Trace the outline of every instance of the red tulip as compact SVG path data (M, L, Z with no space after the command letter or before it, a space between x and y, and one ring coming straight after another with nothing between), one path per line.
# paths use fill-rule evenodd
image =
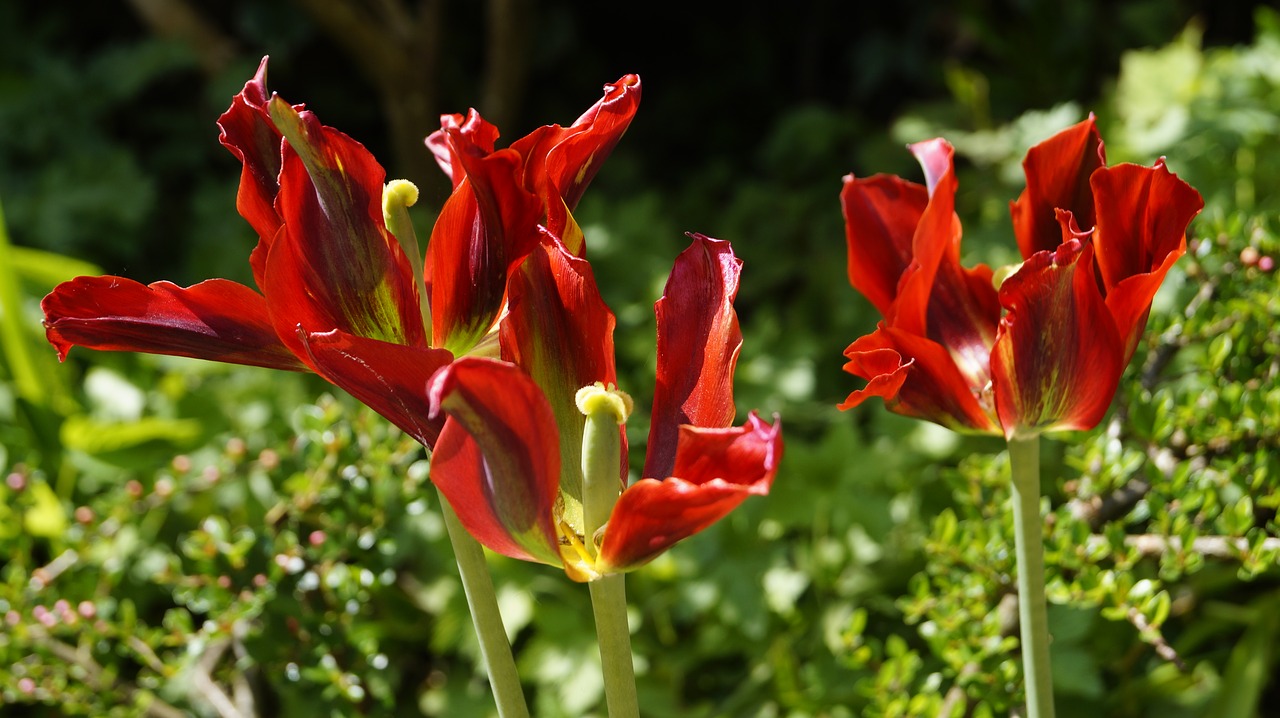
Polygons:
M580 388L595 385L610 387L616 382L613 352L614 317L599 296L589 264L548 233L511 280L509 312L500 329L502 359L462 358L437 374L431 384L432 403L449 416L433 458L432 477L471 534L492 550L521 559L560 565L577 581L634 569L726 515L749 495L768 493L782 452L780 425L764 423L753 412L742 426L733 427L732 379L742 338L733 307L741 264L727 243L694 234L692 246L678 258L658 305L658 371L644 477L623 490L606 525L594 536L584 535L582 445L585 419L574 398ZM625 450L618 471L619 489L626 485Z
M474 114L468 126L453 128L438 146L448 147L454 190L435 225L423 278L416 277L411 262L383 219L384 170L360 143L321 123L314 114L266 92L266 60L219 120L222 142L243 164L236 207L260 237L250 260L257 289L215 278L184 289L164 281L147 286L121 277L80 277L56 287L43 301L47 337L63 359L74 344L96 349L149 352L284 369L314 371L378 411L429 447L436 443L444 418L434 418L424 390L431 376L459 355L488 352L505 306L507 277L539 243L539 223L547 221L550 190L558 191L554 216L566 214L627 126L639 97L639 79L632 75L607 88L605 98L570 128L543 127L508 149L493 151L497 131ZM418 285L426 279L432 326L425 327Z
M1028 186L1012 207L1015 235L1025 261L996 288L989 267L963 268L959 262L960 225L954 211L953 147L940 138L910 146L925 170L925 187L893 176L847 177L842 194L850 281L884 317L874 332L858 339L846 350L848 372L869 382L840 405L845 410L880 395L891 410L963 431L1027 437L1047 430L1089 430L1102 419L1144 330L1153 297L1173 263L1185 252L1187 225L1204 205L1199 193L1168 171L1162 159L1150 168L1129 164L1108 167L1093 116L1030 149L1024 163Z

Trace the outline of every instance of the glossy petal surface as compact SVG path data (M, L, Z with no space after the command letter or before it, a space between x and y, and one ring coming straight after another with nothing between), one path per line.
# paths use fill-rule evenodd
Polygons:
M561 466L553 413L541 391L517 366L496 360L463 357L439 372L430 385L430 402L449 416L432 457L431 478L454 509L467 531L489 549L516 558L560 565L557 534L553 516Z
M842 210L845 222L848 257L848 273L852 286L861 293L884 315L896 297L899 280L913 260L913 238L929 198L925 187L894 176L878 175L864 179L846 177L841 196Z
M599 382L609 385L616 383L613 334L616 320L601 298L588 262L568 253L560 243L548 235L513 275L509 286L511 307L501 326L502 357L523 369L543 392L555 416L561 460L562 519L581 534L581 502L582 498L581 447L585 417L574 402L578 389Z
M300 355L304 353L295 333L299 324L309 333L340 330L354 335L413 346L425 346L425 337L410 266L397 241L384 226L381 203L384 171L362 145L334 129L324 126L309 112L299 113L277 97L269 105L273 120L287 138L282 164L278 205L284 223L268 252L264 290L278 334Z
M444 422L444 417L432 417L427 392L429 381L435 372L452 361L453 355L446 350L405 346L361 337L337 330L301 336L310 363L320 375L379 413L428 448L435 446Z
M185 289L166 281L147 286L118 276L81 277L63 283L42 300L47 337L63 360L73 344L99 350L146 352L289 370L302 370L306 367L284 346L272 327L263 297L245 286L225 280L208 280Z
M752 413L742 427L712 429L684 426L680 428L677 452L670 479L644 478L628 488L621 496L606 527L598 556L597 569L602 573L630 570L646 563L679 541L704 529L725 516L749 496L768 494L782 454L780 423L770 425Z
M1146 324L1146 317L1155 294L1173 263L1185 253L1187 228L1191 220L1203 207L1203 200L1197 191L1168 171L1162 161L1150 168L1124 164L1095 173L1092 183L1098 206L1097 228L1093 240L1108 307L1124 343L1126 362L1132 355Z
M433 342L459 354L467 352L495 325L506 301L506 285L511 272L539 242L537 223L542 210L537 198L519 185L520 155L510 150L486 153L483 141L457 129L447 133L452 153L455 180L460 171L465 174L445 204L433 230L426 257L432 309Z
M1046 251L1035 254L1001 285L1000 298L1007 311L1001 322L1001 333L991 357L996 408L1007 438L1051 430L1092 428L1102 419L1110 404L1127 360L1095 279L1092 246L1071 238L1053 252Z
M1088 119L1056 134L1028 151L1023 163L1027 184L1019 198L1010 205L1015 233L1024 260L1037 252L1056 250L1062 239L1055 211L1061 209L1072 213L1081 229L1088 231L1095 226L1094 196L1090 186L1090 178L1094 171L1105 166L1104 146L1092 114Z
M263 57L255 75L233 99L231 106L218 120L221 143L242 163L242 167L236 204L238 210L259 236L259 244L250 257L257 286L263 286L267 250L281 224L275 205L281 161L282 136L273 123L267 108L270 97L266 88L267 57ZM299 104L295 109L303 110Z
M651 477L669 476L676 459L679 427L685 424L709 428L723 428L731 425L735 415L732 384L742 338L733 302L737 294L742 263L733 253L729 243L694 234L692 245L677 258L661 299L654 305L657 318L657 375L644 475Z
M625 75L616 82L605 85L603 97L567 128L556 125L545 126L514 142L511 147L523 156L523 185L544 200L547 217L547 228L564 242L572 253L582 255L581 234L566 230L570 212L576 207L582 195L628 127L638 107L641 95L641 84L638 75Z
M425 143L444 173L449 177L455 190L466 176L466 171L457 158L457 148L451 136L462 135L468 137L468 142L479 155L486 155L492 153L499 135L498 128L482 118L473 108L467 115L447 114L441 116L441 129L434 132L426 138Z
M847 181L842 196L845 217L851 281L885 316L876 332L857 341L847 349L845 370L870 381L868 386L852 393L840 407L848 409L873 396L881 396L893 411L934 421L958 430L991 431L995 427L993 409L988 400L990 348L995 340L1000 308L988 267L963 268L958 255L961 230L954 208L955 182L952 147L940 139L910 146L925 172L926 186L884 177Z
M838 408L846 411L873 397L883 397L887 408L897 413L934 422L955 430L994 433L999 431L988 386L973 386L956 365L947 348L929 339L882 325L874 333L860 338L846 349L845 355L849 360L844 367L845 371L868 381L867 386L850 394Z

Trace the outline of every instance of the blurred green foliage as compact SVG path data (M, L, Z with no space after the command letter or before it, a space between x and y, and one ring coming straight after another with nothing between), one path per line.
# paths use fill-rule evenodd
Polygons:
M1203 46L1203 31L1168 2L1082 3L1060 22L1024 3L913 10L900 34L873 32L834 56L848 82L841 100L779 89L784 104L737 123L703 87L657 63L640 118L578 210L603 294L617 315L620 382L640 405L629 427L634 463L642 452L653 379L653 306L687 229L729 239L746 262L739 302L745 343L738 375L738 406L783 413L788 452L774 490L628 578L641 699L647 716L1003 716L1021 701L1006 463L1001 441L961 436L868 406L843 415L833 407L856 383L840 371L842 348L874 325L874 313L845 280L838 181L847 171L916 173L900 143L944 134L958 146L966 261L1011 262L1016 254L1007 214L1027 147L1095 109L1112 162L1166 160L1209 201L1153 310L1146 338L1121 387L1112 417L1096 431L1047 441L1042 455L1052 647L1061 716L1253 716L1275 702L1280 484L1280 190L1275 107L1280 100L1280 18L1260 9L1249 44ZM75 22L56 12L36 23L14 5L0 6L0 23L0 193L17 246L0 237L0 642L0 716L491 715L492 707L422 451L370 411L311 377L164 358L77 352L61 367L40 333L38 301L58 280L99 271L69 254L142 279L246 278L250 230L233 212L237 168L216 144L212 122L257 59L241 61L205 85L187 48L143 35L60 54L49 49ZM602 715L602 691L585 589L547 568L494 557L490 563L534 714L543 717ZM315 28L300 21L275 38L286 97L323 103L287 61L314 53ZM531 82L543 83L578 31L604 22L574 18L553 10ZM234 8L242 41L259 45L287 12ZM329 105L320 116L356 136L370 108ZM591 100L598 68L583 60L564 74L592 71L588 83L563 81L577 110ZM899 105L860 109L848 103L885 99L897 82L911 89ZM949 18L958 44L939 51L928 41ZM1101 22L1117 30L1087 53L1082 40ZM693 141L735 151L705 159L687 151ZM647 157L649 142L685 153ZM663 92L680 99L664 112Z

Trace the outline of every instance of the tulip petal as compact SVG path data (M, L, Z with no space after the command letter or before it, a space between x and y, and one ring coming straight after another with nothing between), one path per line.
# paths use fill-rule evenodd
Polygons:
M604 86L604 96L567 128L557 125L545 126L513 143L511 147L524 157L524 185L538 194L544 183L553 188L570 211L576 207L583 193L630 124L638 107L641 94L641 83L638 75L630 74Z
M954 209L954 197L957 187L953 166L954 149L945 140L938 139L910 145L924 169L928 188L928 199L912 238L908 265L898 280L893 300L884 313L885 325L899 333L915 335L947 348L956 367L965 378L969 388L965 394L980 392L989 382L989 350L995 340L1000 308L990 269L982 265L969 269L960 265L959 248L961 228ZM918 198L908 194L894 206L884 206L880 210L901 212L907 217L917 216ZM874 230L864 235L860 227L858 244L899 240L894 233ZM973 425L973 416L967 413L956 418L963 425ZM898 251L881 249L874 258L881 259ZM941 369L930 368L930 373L936 376ZM930 345L925 351L936 351Z
M42 301L47 337L63 360L73 344L97 350L144 352L290 370L304 370L306 366L287 349L273 329L263 297L247 287L227 280L211 279L185 289L164 281L147 286L119 276L81 277L60 284Z
M742 262L735 256L729 243L692 233L693 244L676 259L662 296L655 305L657 320L657 376L644 473L648 477L669 476L677 457L679 427L684 424L708 428L730 427L734 419L733 378L742 342L738 320L733 305L738 289Z
M430 288L434 342L460 355L474 347L495 325L506 301L506 287L509 274L539 242L537 223L542 211L538 199L519 185L520 156L510 149L486 153L486 146L465 132L451 129L447 132L453 156L453 173L466 173L444 205L434 227L425 259Z
M383 170L362 145L338 131L321 125L312 112L298 112L276 97L269 103L272 119L287 139L283 155L277 208L284 222L268 253L264 291L279 335L300 355L303 351L295 329L300 324L307 333L327 332L336 329L359 336L414 346L425 346L425 334L409 262L395 238L385 227L382 211Z
M899 280L913 260L913 237L929 199L925 187L894 176L880 175L858 180L850 175L845 178L841 198L842 210L845 222L848 257L848 274L852 286L869 300L884 316L896 297Z
M499 132L496 127L482 118L476 110L472 109L466 116L458 114L449 114L441 115L441 129L434 132L426 138L425 144L445 174L451 179L455 190L466 176L465 168L461 166L456 157L454 144L450 138L450 133L458 133L469 137L469 144L474 147L483 155L492 154Z
M1072 237L1070 214L1061 212L1063 241L1055 252L1037 252L1001 285L1000 298L1006 311L991 359L996 408L1006 438L1033 435L1046 430L1089 430L1101 420L1110 405L1125 364L1122 345L1095 279L1092 246Z
M620 497L605 528L595 568L602 574L635 569L651 560L682 539L701 531L725 516L749 496L768 494L783 450L780 421L769 425L752 412L744 426L729 428L680 427L677 451L671 477L663 480L645 478L628 488Z
M600 382L609 386L616 383L613 334L616 319L601 298L588 262L567 252L561 243L545 235L542 243L511 277L509 313L501 323L502 358L519 366L539 385L555 416L561 460L560 488L564 505L557 512L580 535L583 531L581 506L582 496L581 451L585 417L574 402L578 389Z
M523 185L541 199L545 207L547 229L562 240L571 253L581 256L585 250L582 234L569 228L572 210L576 207L583 193L628 127L638 107L641 94L641 84L638 75L625 75L614 83L605 85L603 97L567 128L556 125L544 126L515 142L510 146L523 156Z
M1090 187L1090 178L1094 171L1105 167L1105 150L1092 113L1088 119L1058 133L1030 149L1023 162L1027 185L1017 200L1010 204L1014 230L1022 255L1026 259L1040 251L1057 249L1062 237L1055 210L1061 209L1072 213L1080 227L1091 230L1095 223L1094 195Z
M362 337L335 330L327 333L301 334L310 364L320 375L376 411L429 449L435 445L444 422L444 417L433 418L427 395L428 384L435 372L451 362L454 356L446 350L405 346Z
M560 459L553 413L541 391L516 365L496 360L465 357L438 372L430 384L429 398L436 411L449 415L432 457L431 478L456 512L464 527L480 542L492 550L516 558L558 565L562 564L553 512L558 494Z
M862 389L854 392L838 407L843 410L850 409L875 396L883 398L888 409L897 413L934 422L957 431L966 432L999 433L987 385L975 385L961 372L947 348L927 338L900 331L882 323L874 333L861 337L848 347L844 355L849 359L843 370L870 382Z
M269 97L266 87L267 57L263 57L255 75L233 99L230 107L218 120L221 142L242 164L242 168L236 202L238 210L259 236L259 242L251 256L251 263L258 286L263 286L267 250L282 222L274 207L279 188L278 180L281 164L282 135L275 127L267 108ZM295 110L302 110L302 105L295 105Z
M1092 182L1097 204L1097 226L1093 241L1106 295L1106 302L1124 342L1126 361L1133 353L1146 324L1147 314L1155 294L1171 266L1186 251L1186 233L1190 222L1205 205L1199 193L1169 171L1161 160L1152 169L1124 163L1095 173Z

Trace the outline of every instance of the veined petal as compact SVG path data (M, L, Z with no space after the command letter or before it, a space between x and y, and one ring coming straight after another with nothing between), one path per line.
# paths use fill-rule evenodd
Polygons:
M447 350L407 346L370 339L336 330L326 333L302 334L301 338L311 366L322 376L376 411L428 448L435 446L444 422L444 417L431 417L432 409L427 396L427 387L432 376L454 358Z
M452 148L455 178L460 171L466 173L440 211L425 257L430 288L434 342L460 355L471 349L496 323L506 302L506 287L509 274L540 241L537 225L541 212L541 202L519 185L520 156L511 149L485 153L485 147L472 144L472 136L452 129L448 134Z
M845 178L841 198L848 253L848 274L852 286L861 293L885 316L897 294L899 281L913 260L913 238L929 199L925 186L884 174L858 180L850 175Z
M1036 253L1001 284L1000 299L1007 311L991 359L996 408L1006 437L1025 436L1051 430L1090 429L1100 422L1111 402L1125 364L1121 342L1094 277L1093 246L1072 237L1070 213L1060 212L1063 241L1056 250Z
M844 352L848 360L843 370L870 382L863 389L853 392L839 408L846 411L874 396L882 397L887 408L897 413L934 422L957 431L987 433L999 433L988 385L972 384L960 370L946 348L932 340L887 327L883 322L874 333L859 338Z
M1023 163L1027 184L1019 199L1010 204L1014 230L1024 260L1038 252L1056 249L1063 237L1054 210L1061 209L1072 213L1080 227L1089 230L1095 226L1094 196L1090 186L1090 176L1098 169L1105 167L1105 150L1094 117L1091 113L1086 120L1060 132L1029 150Z
M277 209L285 223L269 249L264 290L279 335L300 354L302 350L295 331L299 323L308 334L336 329L359 336L414 346L425 346L425 335L410 265L396 239L385 227L381 203L385 172L362 145L336 130L321 125L311 112L301 113L275 97L269 105L272 119L288 140L283 153Z
M583 532L581 509L582 493L581 448L585 418L574 401L578 389L600 382L610 386L616 383L613 334L616 319L601 298L588 262L571 254L555 239L547 236L511 277L509 313L500 323L502 357L523 369L541 389L553 412L558 433L561 474L559 480L564 505L558 513L578 534ZM625 433L622 434L625 460Z
M519 559L562 565L553 513L558 492L560 465L559 446L552 411L540 389L516 365L496 360L464 357L437 373L430 385L429 395L432 405L449 416L432 456L431 477L467 529L477 540L494 551Z
M227 280L211 279L185 289L164 281L147 286L119 276L81 277L60 284L42 300L47 337L63 360L73 344L99 350L144 352L290 370L305 370L306 366L285 347L273 329L263 297L247 287Z
M221 143L243 164L236 203L238 210L259 236L259 242L250 258L257 285L263 287L267 249L282 222L275 208L281 162L282 136L272 121L267 108L269 97L266 87L267 56L263 58L255 75L233 99L230 107L218 120ZM293 109L301 111L304 106L296 105Z
M595 568L602 574L634 569L653 559L678 541L701 531L728 514L748 496L768 494L783 452L780 421L769 425L752 412L744 426L731 428L705 428L681 426L675 460L670 477L665 479L645 478L628 488L620 497L605 528Z
M742 341L738 320L733 305L738 289L742 262L734 256L730 243L691 233L692 243L676 260L662 296L655 305L657 320L657 375L644 475L651 477L669 476L677 456L679 427L684 424L708 428L730 427L734 419L733 378Z
M1133 353L1146 324L1147 314L1155 294L1171 266L1186 251L1186 233L1190 222L1205 205L1199 193L1169 171L1161 160L1152 169L1124 163L1095 173L1092 182L1098 214L1093 243L1109 309L1124 343L1126 361Z

